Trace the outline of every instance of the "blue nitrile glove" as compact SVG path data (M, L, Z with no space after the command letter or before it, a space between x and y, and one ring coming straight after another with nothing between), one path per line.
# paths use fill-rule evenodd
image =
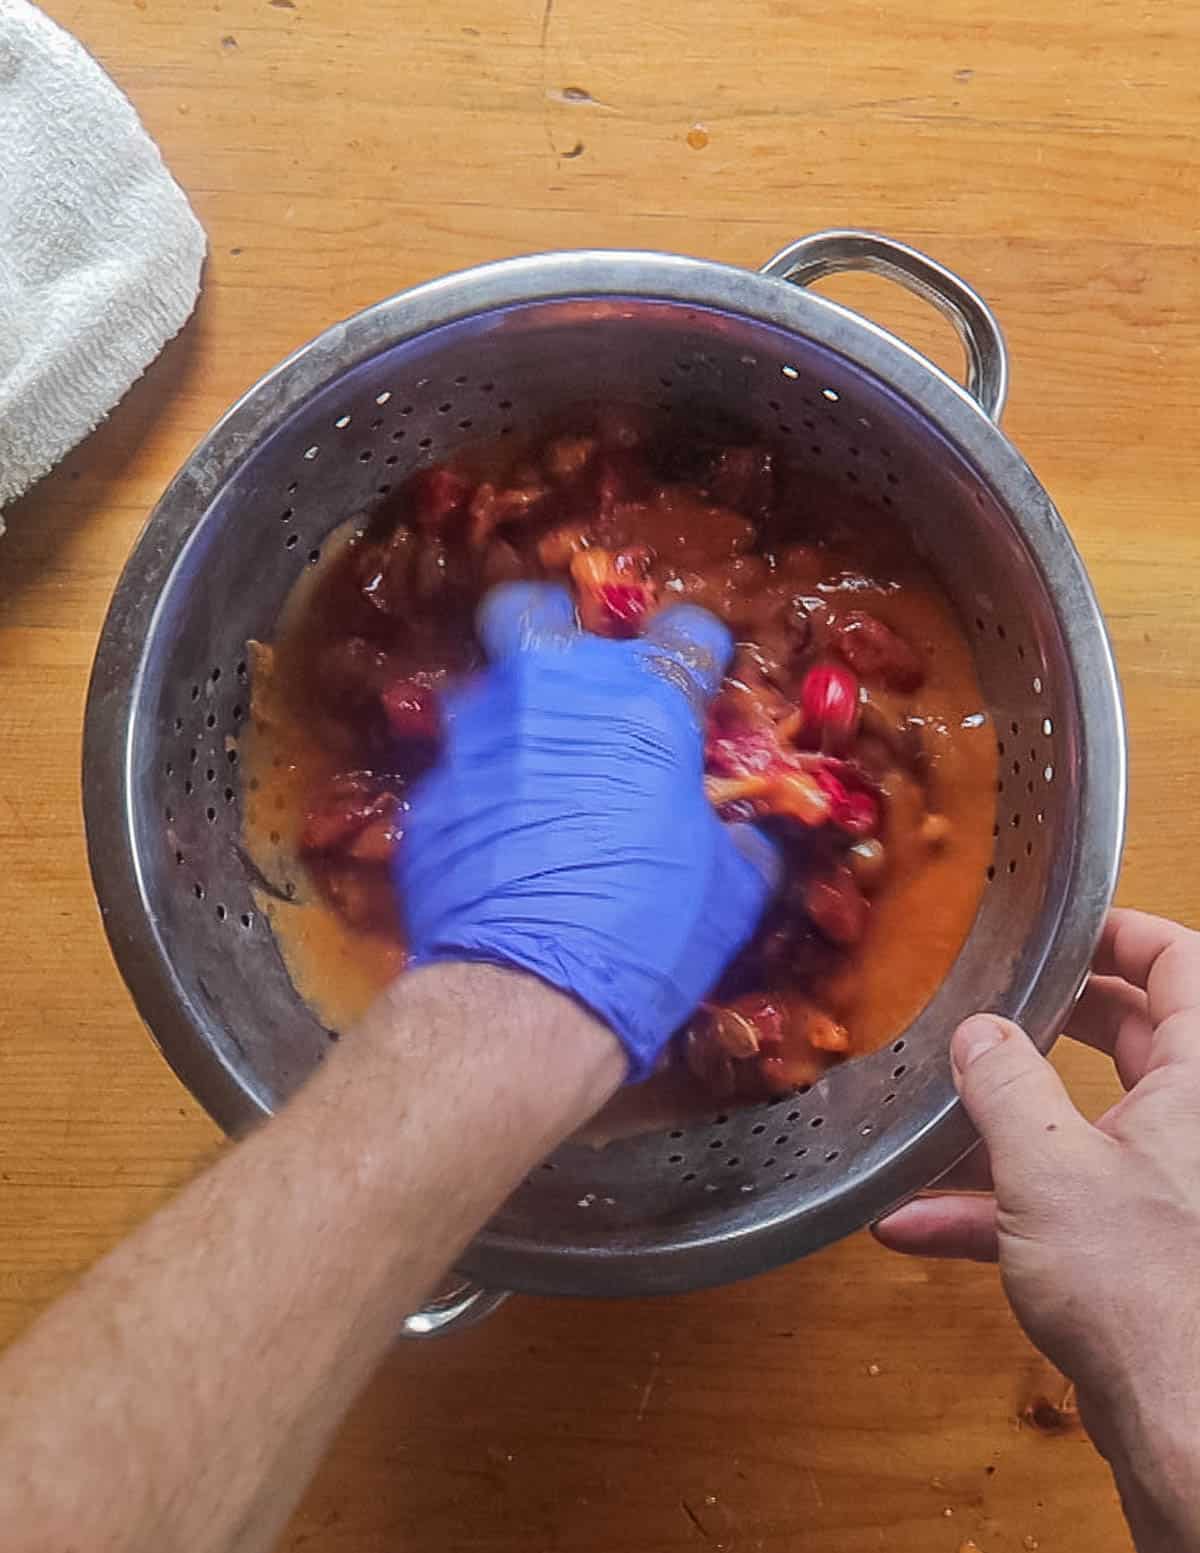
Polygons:
M656 616L643 639L617 642L578 632L571 596L557 585L511 584L494 590L480 607L479 632L492 664L445 705L445 749L441 761L415 791L398 862L413 966L472 959L523 968L583 1002L607 1023L625 1046L634 1080L651 1073L668 1037L688 1017L753 932L778 876L773 845L753 827L722 825L702 789L704 707L718 687L733 646L725 627L701 609L682 605Z

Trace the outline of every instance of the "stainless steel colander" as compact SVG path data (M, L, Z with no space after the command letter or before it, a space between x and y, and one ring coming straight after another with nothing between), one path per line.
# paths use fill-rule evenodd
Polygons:
M730 411L825 477L839 477L913 532L968 627L1001 749L997 836L985 894L969 939L935 999L892 1046L837 1070L805 1094L597 1150L568 1144L529 1178L468 1250L462 1266L486 1288L582 1295L677 1291L743 1277L811 1251L863 1225L940 1174L974 1141L947 1074L947 1034L965 1012L989 1007L1022 1021L1043 1048L1050 1045L1083 979L1117 874L1124 816L1125 740L1119 689L1104 626L1080 558L1046 493L996 424L1007 386L1004 344L988 307L961 281L915 251L871 234L822 233L793 245L758 273L652 252L575 252L519 259L448 277L383 302L328 330L255 385L192 454L154 511L121 578L99 644L87 711L83 787L91 867L113 951L144 1018L177 1073L224 1127L237 1132L278 1107L328 1051L328 1034L295 993L253 894L255 876L241 852L237 743L248 715L247 638L270 638L282 601L332 529L423 464L530 425L566 404L594 398L656 406L666 414ZM803 287L818 276L851 267L885 273L931 300L955 321L968 352L967 391L893 336ZM419 1319L423 1331L490 1300L466 1297Z

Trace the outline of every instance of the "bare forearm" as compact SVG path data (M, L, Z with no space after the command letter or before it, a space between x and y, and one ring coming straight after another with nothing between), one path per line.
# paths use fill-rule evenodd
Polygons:
M227 1156L90 1273L0 1362L0 1524L17 1533L19 1553L45 1553L81 1542L108 1553L266 1550L285 1519L337 1423L412 1309L533 1163L597 1108L619 1082L624 1064L612 1036L573 1003L530 979L483 967L455 966L418 973L396 984L283 1115Z
M1114 1376L1111 1392L1098 1400L1081 1391L1079 1399L1084 1423L1097 1447L1109 1462L1139 1553L1200 1553L1200 1414L1184 1366L1178 1375L1153 1376L1140 1366L1131 1374Z

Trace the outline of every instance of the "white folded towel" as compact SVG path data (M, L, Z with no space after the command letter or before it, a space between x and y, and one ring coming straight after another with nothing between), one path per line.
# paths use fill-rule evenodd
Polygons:
M128 101L80 44L25 0L0 0L0 509L40 477L103 419L187 319L195 303L206 243L203 231Z

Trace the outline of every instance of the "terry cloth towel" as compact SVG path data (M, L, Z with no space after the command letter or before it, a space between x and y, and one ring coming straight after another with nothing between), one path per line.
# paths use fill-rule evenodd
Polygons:
M44 474L103 419L187 319L195 303L206 243L202 229L126 98L78 42L25 0L0 0L0 509Z

